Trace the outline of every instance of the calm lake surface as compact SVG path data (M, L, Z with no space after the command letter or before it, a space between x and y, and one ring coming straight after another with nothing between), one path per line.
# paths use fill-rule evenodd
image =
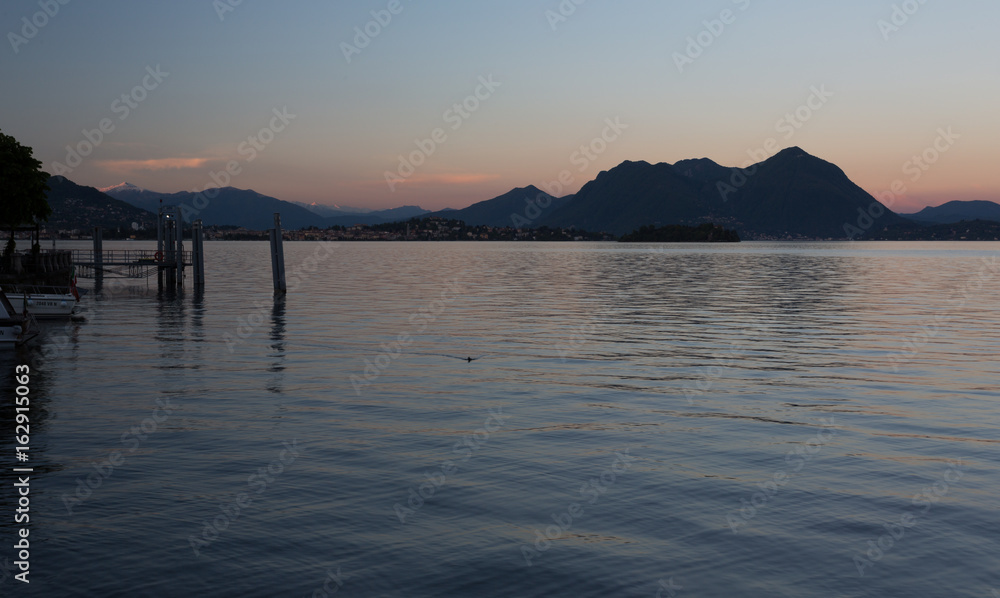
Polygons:
M109 283L83 300L87 322L51 325L41 350L0 355L3 478L0 563L2 596L403 596L990 597L1000 586L1000 304L1000 243L747 243L726 246L674 245L443 243L285 243L290 292L285 300L273 300L267 243L207 243L207 289L160 296L142 280L125 290ZM32 362L30 585L14 579L13 367ZM149 248L149 243L107 243L104 248Z

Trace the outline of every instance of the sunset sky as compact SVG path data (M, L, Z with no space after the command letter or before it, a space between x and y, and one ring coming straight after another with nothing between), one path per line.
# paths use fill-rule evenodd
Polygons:
M348 1L189 0L153 1L5 0L0 7L2 90L0 94L0 130L32 148L50 173L65 165L69 179L99 188L126 181L157 191L200 190L219 181L287 200L374 208L417 205L430 209L465 206L529 184L542 186L569 170L568 194L623 160L665 162L704 156L731 167L793 144L842 167L854 181L875 195L901 181L908 191L892 208L903 213L954 199L1000 199L1000 117L996 114L1000 92L1000 3L988 0L903 2L755 0L669 1L662 0ZM89 155L69 156L68 145ZM930 164L910 162L923 154Z

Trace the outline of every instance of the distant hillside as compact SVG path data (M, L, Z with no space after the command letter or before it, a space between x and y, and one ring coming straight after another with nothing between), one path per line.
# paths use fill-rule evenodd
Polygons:
M362 214L372 212L369 209L344 206L319 204L317 203L308 204L301 202L290 202L296 205L302 207L324 217L338 216L342 216L346 214Z
M111 197L156 214L159 206L159 199L171 195L167 193L160 193L147 190L127 182L124 182L117 185L98 189L101 192Z
M542 222L547 225L599 230L621 235L643 226L690 225L713 222L737 229L743 238L846 238L845 224L856 224L859 218L858 209L868 210L877 200L853 183L841 169L794 147L782 151L769 159L746 170L745 175L707 159L685 160L672 165L628 161L600 175L581 189L574 199ZM904 220L885 208L885 214L878 219L878 228L895 225Z
M399 222L422 216L430 212L418 206L403 206L401 207L377 211L373 211L361 214L352 214L326 218L324 226L332 226L337 225L341 226L366 225L370 225L394 222Z
M720 165L708 158L703 158L699 159L692 159L679 161L673 165L680 174L703 183L708 183L714 185L718 181L728 179L731 175L732 169Z
M867 212L876 199L851 181L841 169L833 164L812 156L799 148L795 147L784 150L757 166L758 170L731 198L735 216L744 229L756 235L790 236L799 235L809 237L841 239L846 237L844 224L858 225L859 211ZM878 218L876 227L886 227L903 223L904 219L882 205L885 213Z
M47 195L47 199L54 212L45 226L50 230L78 230L83 234L89 234L93 227L100 226L108 232L118 232L123 235L131 234L133 222L144 228L155 230L156 224L156 215L109 196L92 187L81 186L61 176L49 177L48 183L50 190Z
M262 230L272 226L273 212L280 212L285 229L364 225L369 226L426 216L460 220L471 226L532 228L547 227L604 232L619 236L643 227L696 226L709 222L737 231L743 239L829 239L890 237L913 239L962 237L962 233L926 229L927 223L982 219L1000 220L1000 204L989 202L954 202L924 210L910 220L894 213L850 180L841 169L794 146L744 170L725 167L707 158L683 160L674 164L627 161L597 176L572 197L556 198L531 185L461 209L430 212L414 206L364 213L338 213L330 206L299 205L250 191L230 187L219 190L216 198L196 201L195 193L156 193L125 183L105 189L114 197L155 212L161 202L188 206L188 219L200 218L208 225L230 225ZM977 224L970 229L977 239L991 236L989 226Z
M987 220L1000 222L1000 204L989 201L952 201L936 207L928 207L917 213L903 216L919 222L943 224L957 223L963 221Z
M118 185L107 189L108 194L138 207L157 212L161 201L163 205L176 205L184 207L185 220L189 222L200 218L206 226L219 225L237 226L257 230L265 230L273 227L273 213L281 212L283 228L293 230L313 226L323 226L324 218L302 207L248 190L227 187L215 190L219 193L212 199L207 194L200 198L195 192L158 193L131 186Z
M532 186L523 188L518 188L498 197L480 202L466 208L456 210L450 209L427 214L428 217L439 217L460 220L471 226L511 227L516 228L533 228L538 225L533 221L541 219L568 203L570 198L556 198ZM543 209L539 203L547 205ZM533 209L532 202L538 207Z
M265 230L273 227L273 213L281 213L283 229L291 230L312 227L325 228L336 225L375 224L404 220L424 214L428 212L416 206L406 206L389 210L353 214L347 213L328 217L300 205L260 194L254 191L227 187L218 190L216 197L210 199L207 193L201 198L194 192L163 193L146 190L131 184L125 183L106 188L106 193L121 200L156 213L161 204L186 206L185 217L188 222L200 218L206 226L237 226L255 230Z
M718 193L702 193L704 183L683 174L672 165L663 163L652 165L646 162L626 162L612 169L599 174L596 179L586 184L569 203L542 220L542 224L554 227L572 227L621 235L647 225L660 226L675 224L699 224L707 220L726 221L727 211Z
M915 241L1000 241L1000 222L980 220L955 223L926 225L909 222L882 230L873 230L864 236L864 240Z

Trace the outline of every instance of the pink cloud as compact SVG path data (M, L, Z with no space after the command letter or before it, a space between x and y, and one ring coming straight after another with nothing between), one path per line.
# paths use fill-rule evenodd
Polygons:
M156 171L201 168L210 161L205 158L164 158L162 159L138 160L109 160L100 162L99 165L106 170L117 173L127 173L139 171Z

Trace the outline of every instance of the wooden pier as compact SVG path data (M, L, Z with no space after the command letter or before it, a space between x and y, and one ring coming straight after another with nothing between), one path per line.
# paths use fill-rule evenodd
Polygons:
M180 207L166 206L159 209L156 250L103 250L102 228L96 227L93 231L93 250L72 250L72 262L79 277L99 280L105 277L140 279L148 279L155 274L161 287L183 286L185 268L192 267L195 288L204 287L204 249L202 221L198 220L192 224L191 251L184 251L183 224Z
M183 243L183 222L180 207L160 207L159 213L156 250L103 250L102 230L99 226L93 230L93 250L71 250L72 264L76 269L77 276L99 280L105 277L139 279L148 279L156 273L160 287L183 286L185 268L192 268L194 288L203 289L205 281L203 224L200 219L191 224L191 251L185 251ZM279 213L274 213L274 228L270 230L271 255L274 289L275 295L284 295L287 291L285 276L283 248L283 237ZM65 254L62 261L67 261Z
M177 259L176 252L167 253L156 250L105 250L98 252L91 250L72 250L72 263L77 267L77 275L82 278L95 278L99 276L140 279L148 278L164 268L177 269ZM181 255L181 267L193 267L193 251L184 251Z

